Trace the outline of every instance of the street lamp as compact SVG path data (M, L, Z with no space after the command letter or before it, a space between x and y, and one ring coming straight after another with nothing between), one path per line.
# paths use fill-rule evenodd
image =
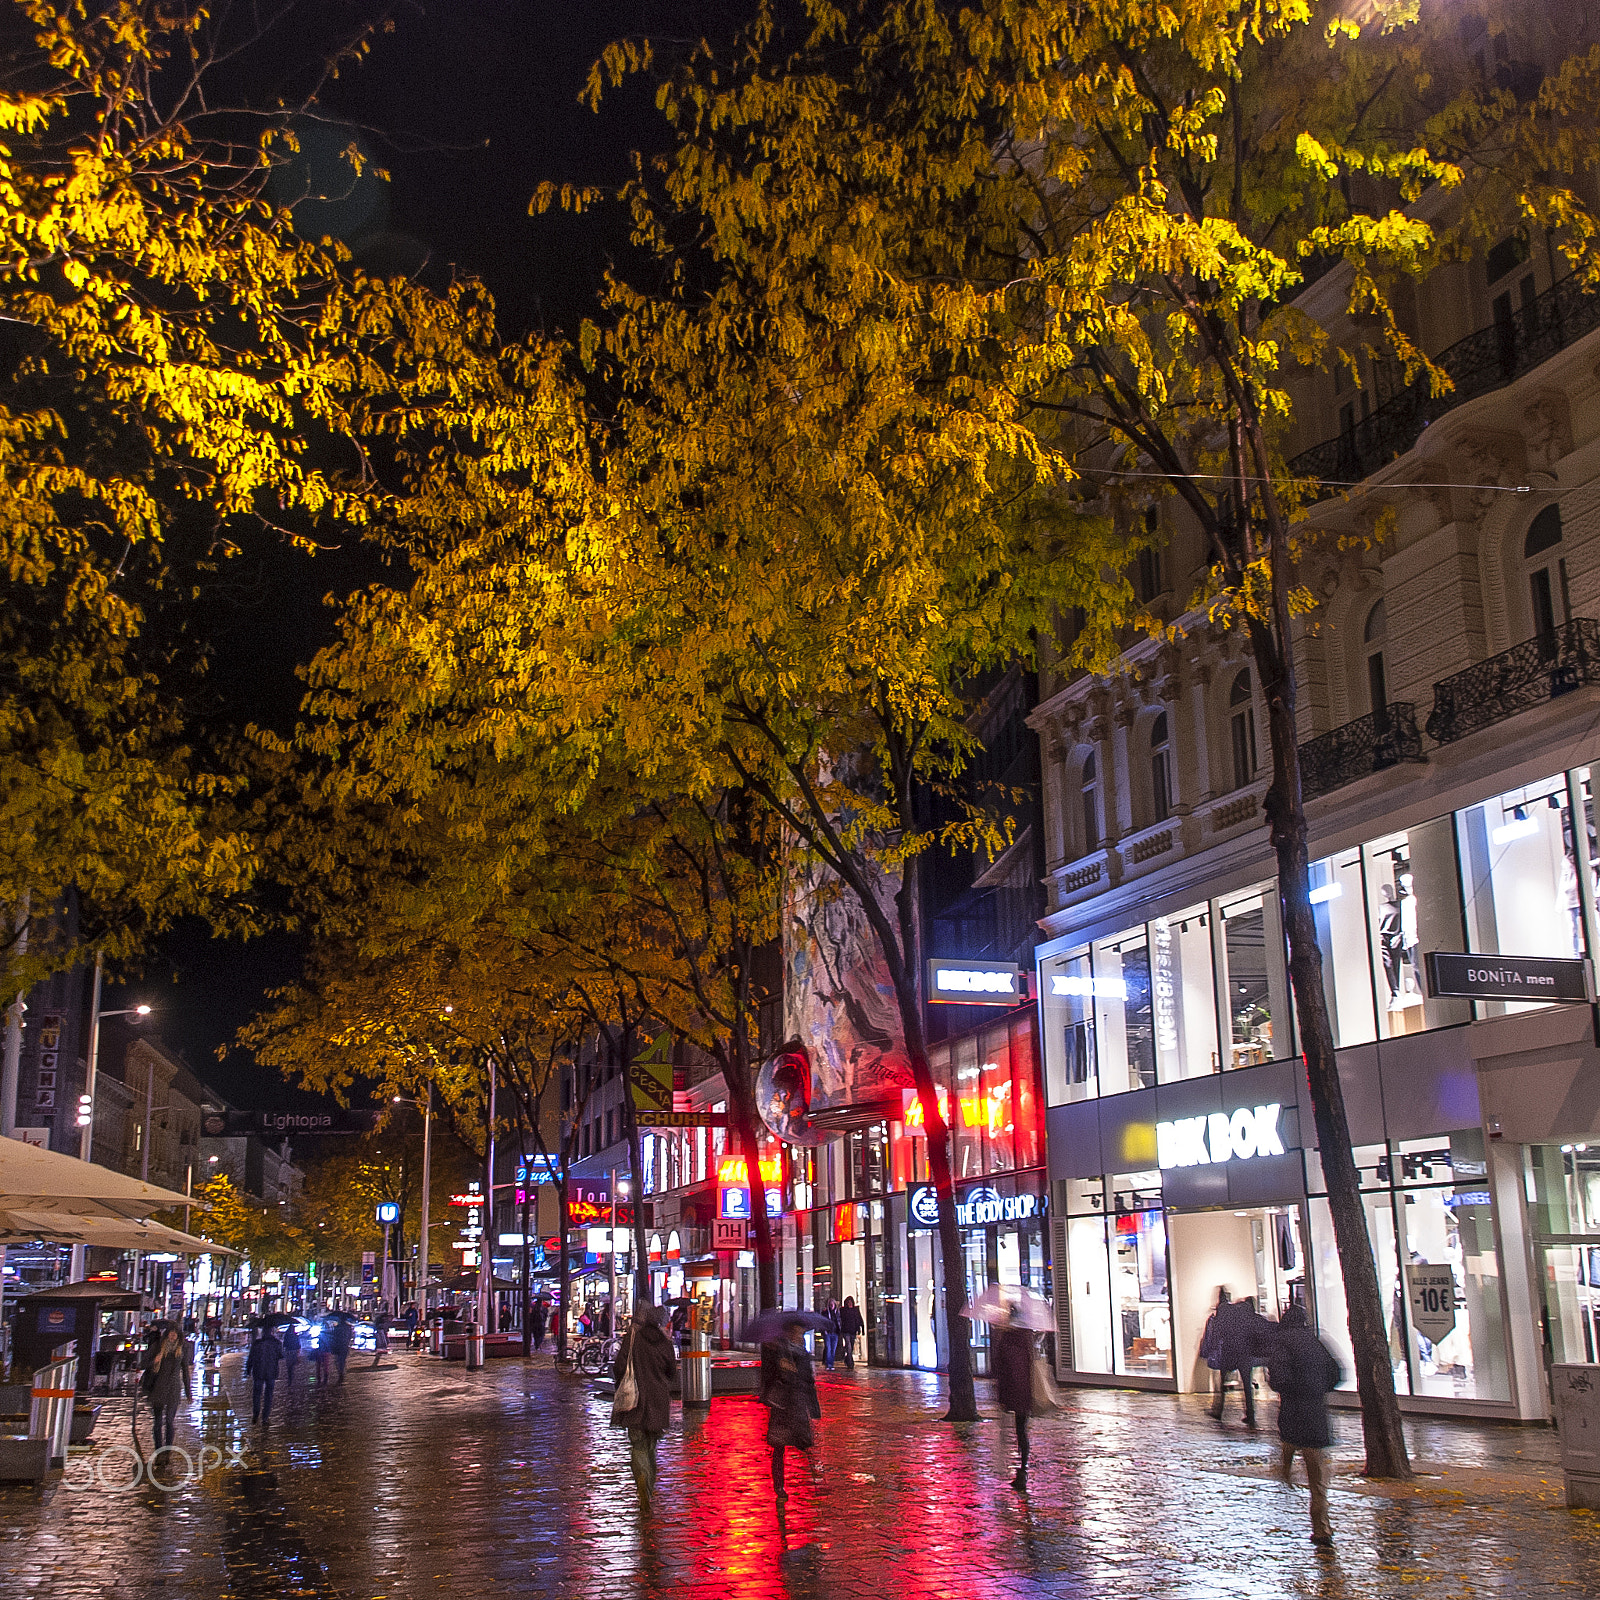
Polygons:
M92 993L90 1034L84 1093L78 1098L77 1123L80 1129L80 1159L88 1163L92 1158L94 1100L96 1085L100 1024L105 1017L129 1016L148 1017L153 1009L147 1004L103 1012L100 1007L103 974L102 957L97 954ZM81 1243L72 1246L69 1280L78 1281L83 1277L85 1248ZM148 1178L149 1110L141 1140L144 1147L143 1177ZM153 1071L149 1087L153 1088ZM147 1091L147 1105L151 1096Z
M427 1309L427 1285L429 1269L429 1208L431 1173L431 1118L432 1094L431 1080L427 1083L425 1100L421 1102L397 1095L393 1097L393 1103L411 1105L421 1110L424 1117L424 1138L420 1214L420 1233L418 1257L417 1295L420 1313L425 1314Z

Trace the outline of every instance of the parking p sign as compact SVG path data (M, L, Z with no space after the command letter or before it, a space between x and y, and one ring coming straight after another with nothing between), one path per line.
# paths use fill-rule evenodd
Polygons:
M1451 1332L1456 1322L1456 1287L1453 1269L1447 1264L1410 1263L1405 1266L1411 1321L1414 1330L1432 1343L1437 1343Z

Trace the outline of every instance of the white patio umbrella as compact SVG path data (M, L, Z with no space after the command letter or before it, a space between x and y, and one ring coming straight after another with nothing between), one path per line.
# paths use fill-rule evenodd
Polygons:
M236 1251L178 1229L120 1217L0 1208L0 1244L44 1240L103 1248L192 1255L237 1255Z
M39 1148L14 1138L0 1138L0 1211L66 1213L78 1216L102 1216L127 1219L147 1217L154 1212L193 1203L193 1198L95 1164Z

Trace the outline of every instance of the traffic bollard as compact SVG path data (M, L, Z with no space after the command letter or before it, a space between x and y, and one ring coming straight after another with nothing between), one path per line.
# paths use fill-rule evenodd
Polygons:
M469 1321L465 1326L465 1353L467 1370L478 1370L484 1365L485 1355L485 1345L483 1331L479 1323Z
M682 1353L681 1379L682 1401L686 1408L708 1409L711 1402L711 1356L709 1331L695 1330L688 1335L688 1347Z

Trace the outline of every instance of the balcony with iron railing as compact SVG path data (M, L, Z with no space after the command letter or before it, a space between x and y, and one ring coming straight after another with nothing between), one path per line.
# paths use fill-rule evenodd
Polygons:
M1428 735L1441 745L1456 741L1519 713L1587 685L1600 685L1600 622L1587 618L1576 618L1434 684L1434 707L1425 725Z
M1411 702L1393 702L1384 707L1300 745L1299 752L1303 798L1309 801L1370 775L1405 762L1424 762L1425 757Z
M1287 465L1293 478L1320 481L1328 494L1339 484L1358 482L1411 450L1429 424L1466 402L1511 383L1600 325L1600 294L1587 292L1569 275L1513 314L1465 337L1433 359L1452 379L1453 389L1433 396L1428 377L1419 377L1350 428L1293 457Z

